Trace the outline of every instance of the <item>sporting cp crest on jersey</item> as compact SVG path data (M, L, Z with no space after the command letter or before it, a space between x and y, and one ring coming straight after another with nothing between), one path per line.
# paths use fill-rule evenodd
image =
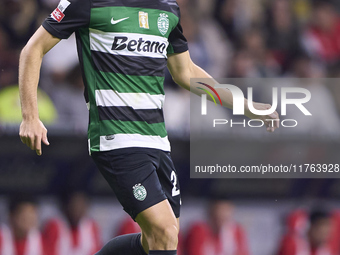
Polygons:
M140 28L150 29L149 28L148 13L140 11L139 14L139 24Z
M133 193L135 198L140 201L144 201L147 195L147 192L145 188L142 184L139 183L134 186L133 187Z
M168 15L164 13L162 13L158 19L158 28L161 34L164 35L168 32L169 26L169 22Z

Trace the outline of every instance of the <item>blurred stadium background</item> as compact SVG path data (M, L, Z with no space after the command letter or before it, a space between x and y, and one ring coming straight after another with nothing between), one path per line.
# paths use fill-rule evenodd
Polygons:
M22 203L31 203L32 197L37 201L37 223L25 228L38 228L48 236L48 224L54 219L62 219L81 218L85 213L97 222L98 243L104 243L118 233L135 231L133 225L121 209L111 190L99 173L88 155L86 133L88 119L86 106L83 99L83 86L77 57L74 37L62 42L47 54L44 60L41 75L39 98L40 115L48 129L51 146L43 148L43 157L38 157L21 143L18 134L21 115L17 84L19 54L21 49L43 20L58 4L58 0L0 0L0 222L14 229L21 227L15 224L16 210L29 214L29 209L14 205ZM172 145L172 157L179 173L183 198L181 242L181 255L248 255L275 255L281 249L281 255L294 255L299 253L284 253L282 246L291 246L285 241L281 242L284 235L306 242L311 242L313 219L330 219L331 228L316 228L320 246L329 248L329 253L313 252L306 248L303 254L340 254L339 218L337 211L340 207L340 181L336 179L317 179L199 180L190 179L189 172L190 94L176 87L168 74L165 85L167 98L165 107L166 123ZM280 77L301 78L340 78L340 1L317 0L178 0L182 14L181 22L188 41L192 59L215 77L254 78L276 78ZM258 161L270 158L274 164L276 155L293 155L310 163L337 163L340 140L340 86L334 81L332 86L317 86L312 93L317 99L320 107L313 112L323 120L323 126L309 125L307 129L294 134L280 134L279 139L262 139L261 144L266 151L258 151ZM194 235L202 230L197 222L209 222L211 229L218 218L222 222L238 222L242 227L242 240L219 237L227 248L193 251L194 246L209 241ZM230 158L253 138L235 129L232 136L223 138L231 146L225 155ZM81 196L76 196L74 204L79 205L79 216L69 216L61 202L73 200L64 196L74 192L86 195L90 200L82 200ZM220 208L227 214L219 217L210 212L214 205L210 202L218 198L230 201ZM266 94L265 88L257 87L258 95ZM311 224L307 215L309 211L314 211ZM243 145L235 142L235 136L238 141L244 139Z

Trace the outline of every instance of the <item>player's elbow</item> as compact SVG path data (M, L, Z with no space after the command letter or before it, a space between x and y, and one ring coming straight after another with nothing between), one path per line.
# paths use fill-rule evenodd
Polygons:
M172 74L172 79L175 83L179 85L183 82L183 78L181 74L178 72L174 74Z
M34 58L32 59L41 58L41 60L46 53L45 47L45 43L43 42L44 38L36 37L32 36L25 46L24 47L21 52L21 57Z
M192 64L185 68L173 74L172 77L175 83L177 83L177 84L185 89L190 90L190 80L191 78L195 78L194 69L194 65L192 62Z
M29 43L25 45L20 54L20 59L21 61L30 60L42 59L44 55L42 50L37 47Z
M21 51L20 55L20 59L22 59L29 55L30 51L28 45L26 44Z
M185 89L190 90L190 77L188 75L182 74L184 75L180 75L172 76L173 81L177 84Z

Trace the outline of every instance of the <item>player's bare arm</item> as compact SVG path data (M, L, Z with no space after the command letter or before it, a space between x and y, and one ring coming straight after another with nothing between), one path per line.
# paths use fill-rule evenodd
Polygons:
M195 88L190 88L190 78L212 78L208 73L198 66L191 60L190 55L188 51L187 52L176 54L170 54L168 57L168 68L172 76L174 81L179 85L185 89L190 91L198 95L202 95L202 90ZM245 115L252 119L262 119L265 123L268 131L272 132L279 127L279 121L273 121L274 125L272 125L272 121L265 121L271 119L275 120L279 118L277 111L271 114L266 116L259 116L251 113L248 107L248 102L245 98ZM232 109L233 103L233 99L232 94L229 90L218 88L220 89L216 89L221 98L224 107ZM271 105L267 104L259 103L254 103L254 107L259 110L266 110L271 108ZM213 86L218 82L214 82L214 84L209 84Z
M20 135L21 141L33 150L35 150L38 156L42 154L41 143L42 142L47 145L49 145L47 137L47 130L39 118L37 98L37 90L39 79L41 64L43 56L61 40L54 37L43 28L41 26L28 42L22 51L20 56L19 71L19 84L22 114L23 119L20 128Z

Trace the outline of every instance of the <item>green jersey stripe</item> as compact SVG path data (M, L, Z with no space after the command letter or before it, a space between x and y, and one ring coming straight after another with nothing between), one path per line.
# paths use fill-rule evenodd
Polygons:
M137 76L125 75L116 73L98 72L96 74L96 89L101 90L114 90L120 93L148 93L151 95L155 95L164 94L164 90L162 85L164 81L164 77L150 76Z

